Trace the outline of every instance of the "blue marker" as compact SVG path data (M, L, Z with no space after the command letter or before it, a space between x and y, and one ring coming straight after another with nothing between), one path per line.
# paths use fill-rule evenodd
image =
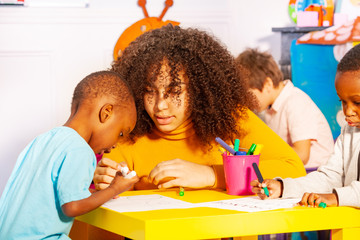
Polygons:
M243 151L237 151L236 150L235 155L246 155L247 152Z
M232 154L235 155L235 150L225 143L221 138L217 137L215 139L216 143L217 142L225 149Z
M257 176L259 182L262 183L264 180L256 163L253 163L252 165L255 172ZM269 197L269 192L267 187L262 188L264 189L264 192L267 197Z

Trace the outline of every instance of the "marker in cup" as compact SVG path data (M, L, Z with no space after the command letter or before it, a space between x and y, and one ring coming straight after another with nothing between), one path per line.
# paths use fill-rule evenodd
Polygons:
M253 151L253 155L259 155L264 146L263 144L257 144L255 150Z
M222 138L216 137L215 140L217 142L225 149L232 154L235 155L235 150L232 148L221 139Z
M256 148L256 144L253 143L249 149L246 155L253 155L253 153Z
M239 139L235 139L234 144L234 150L235 152L239 151L240 140Z
M235 155L245 155L248 154L244 151L237 151L236 150Z

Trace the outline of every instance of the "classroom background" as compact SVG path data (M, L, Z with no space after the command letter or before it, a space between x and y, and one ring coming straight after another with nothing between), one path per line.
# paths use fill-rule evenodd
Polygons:
M138 5L136 0L30 0L28 6L0 6L0 109L2 113L0 128L0 195L3 190L21 150L36 136L56 126L62 125L69 115L73 89L80 80L91 72L110 68L114 45L121 34L126 28L144 17L143 11ZM281 34L271 29L297 26L288 15L289 0L220 0L176 0L162 19L180 22L181 27L196 27L210 32L224 44L235 57L247 47L256 47L263 51L268 50L278 62L281 57ZM164 8L166 0L147 0L146 8L150 17L158 17Z

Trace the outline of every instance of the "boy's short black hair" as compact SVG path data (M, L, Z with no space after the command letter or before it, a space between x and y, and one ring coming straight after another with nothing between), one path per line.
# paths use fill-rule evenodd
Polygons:
M273 83L274 87L277 87L282 80L283 82L283 75L280 69L271 54L267 52L262 52L256 49L248 48L240 54L239 54L235 61L240 71L246 80L249 87L254 89L255 88L262 92L265 80L267 77L271 78Z
M101 71L92 73L79 82L74 91L72 101L72 108L77 107L86 100L90 100L104 95L112 97L117 105L127 105L130 101L134 101L132 92L128 85L118 73L111 71Z
M343 72L356 71L360 70L360 43L349 50L340 61L337 67L337 71L339 72Z

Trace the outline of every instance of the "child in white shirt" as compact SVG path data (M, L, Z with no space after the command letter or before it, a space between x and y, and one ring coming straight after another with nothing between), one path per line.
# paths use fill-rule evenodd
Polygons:
M359 179L360 175L360 157L359 153L360 149L360 44L350 50L341 60L338 65L335 80L335 87L343 108L344 115L348 125L343 128L335 144L334 152L329 159L327 164L318 168L318 171L310 173L307 176L293 179L292 178L280 179L266 179L262 184L257 181L252 181L253 191L261 198L265 200L266 196L262 187L267 186L270 191L270 198L276 198L281 197L285 198L292 197L303 197L299 204L300 205L316 207L322 202L330 206L347 206L360 207L360 184Z

